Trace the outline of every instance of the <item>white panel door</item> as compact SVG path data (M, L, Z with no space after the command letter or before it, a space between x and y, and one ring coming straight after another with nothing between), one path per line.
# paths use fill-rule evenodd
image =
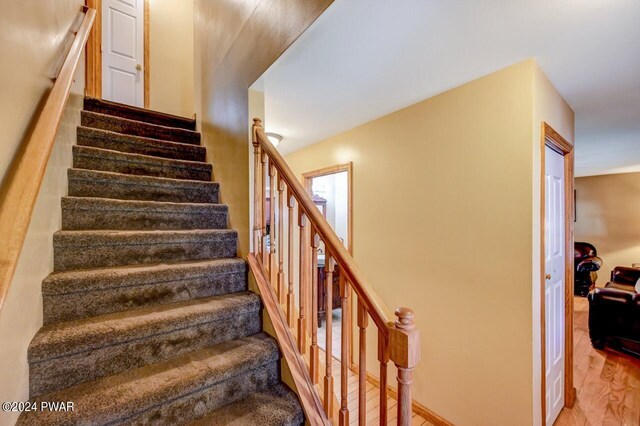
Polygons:
M144 49L143 24L144 9L143 0L103 0L102 19L102 74L103 86L102 95L104 99L125 104L142 107L144 100L144 75L142 69Z
M565 185L564 166L564 157L546 146L545 167L545 314L545 332L546 352L545 356L546 370L546 424L551 426L564 406L564 353L565 323L564 291L565 279L565 216L564 189Z

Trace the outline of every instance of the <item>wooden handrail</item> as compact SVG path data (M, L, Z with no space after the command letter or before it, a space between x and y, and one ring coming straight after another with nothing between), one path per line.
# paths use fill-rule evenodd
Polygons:
M273 146L266 136L259 119L254 119L253 135L254 143L259 143L261 147L273 161L274 165L280 176L287 184L296 200L315 228L320 237L331 252L334 258L346 275L354 290L377 326L384 331L385 337L388 333L387 326L389 322L394 322L395 318L377 294L365 279L362 273L345 247L324 217L316 207L311 198L297 179L280 154Z
M13 276L28 229L33 210L68 97L77 67L96 15L96 10L83 7L85 15L63 64L36 123L30 138L20 146L0 189L0 242L0 310L1 310Z
M331 313L333 306L334 271L339 271L340 302L343 310L350 312L350 288L354 291L358 301L357 327L359 331L357 413L358 424L367 424L367 332L370 317L377 330L378 360L380 367L380 383L378 424L387 425L387 365L391 360L397 368L398 397L397 412L397 425L408 426L412 419L411 398L412 372L420 358L420 333L415 326L413 310L406 308L396 308L394 322L388 309L365 279L348 251L282 157L269 140L263 130L261 120L254 118L253 131L254 161L254 199L253 251L248 258L268 310L278 313L279 327L287 328L289 349L297 352L299 358L308 351L309 371L298 374L305 377L304 389L314 391L313 385L323 386L323 413L330 418L335 416L340 426L350 425L349 395L347 373L351 343L347 337L351 326L344 318L340 337L341 353L340 384L340 408L337 412L334 404L333 337ZM326 312L324 376L321 381L318 336L318 318L319 306ZM294 209L296 205L299 244L297 260L299 272L294 276ZM284 234L284 190L287 194L287 209L288 233ZM324 245L324 267L320 271L318 259L321 241ZM298 311L295 315L295 278L298 283ZM287 249L287 273L283 266L285 246ZM311 415L317 415L318 408L316 403L312 408ZM297 348L293 336L293 329L297 329ZM285 296L285 278L289 285ZM278 204L276 209L276 189L278 193Z

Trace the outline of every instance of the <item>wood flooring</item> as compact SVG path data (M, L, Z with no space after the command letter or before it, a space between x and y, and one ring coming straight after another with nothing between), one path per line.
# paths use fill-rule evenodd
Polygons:
M602 425L613 426L640 426L640 359L608 349L601 351L593 349L590 343L588 332L588 299L580 297L574 297L574 384L577 394L575 405L570 409L564 408L553 425L560 426L598 426Z

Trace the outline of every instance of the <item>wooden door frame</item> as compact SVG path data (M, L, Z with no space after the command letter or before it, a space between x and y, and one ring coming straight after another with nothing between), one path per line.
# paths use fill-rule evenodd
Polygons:
M96 18L88 40L86 45L85 60L85 96L100 99L102 98L102 0L85 0L85 5L96 10ZM149 100L150 64L149 53L150 45L149 38L150 0L144 0L143 43L144 103L144 108L149 108Z
M564 171L565 237L565 296L564 383L564 407L568 408L572 407L575 401L576 392L573 386L573 281L574 273L573 269L574 211L574 153L573 146L547 123L543 121L541 132L541 183L540 236L541 240L540 249L540 314L541 336L541 399L542 425L546 426L546 361L545 274L545 206L546 202L545 195L545 148L549 147L563 156L564 160Z
M313 179L319 177L347 171L347 180L348 194L347 201L348 205L347 212L348 233L347 236L348 240L347 249L349 253L353 256L353 166L352 162L348 162L303 173L301 180L305 189L310 196L313 196L311 187ZM349 334L346 339L349 343L348 354L348 364L353 371L356 367L353 361L353 345L354 341L353 330L353 304L354 300L352 287L349 287L347 305L348 309L346 313L343 313L343 320L346 320L350 325L347 329ZM339 361L344 362L344 360Z

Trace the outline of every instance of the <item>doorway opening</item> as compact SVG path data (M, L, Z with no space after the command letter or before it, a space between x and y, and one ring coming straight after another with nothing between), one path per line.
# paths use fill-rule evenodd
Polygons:
M348 163L303 173L303 183L305 188L312 197L313 201L349 252L353 255L352 216L352 164ZM331 327L333 341L331 346L333 357L342 362L341 355L342 321L352 324L351 308L352 302L351 294L347 295L348 300L346 312L342 312L340 296L340 290L344 284L344 275L336 264L333 274L332 292L332 301L327 300L327 288L325 269L326 249L321 241L318 251L318 345L323 350L327 349L326 334L326 327ZM348 335L346 339L349 343L348 347L353 348L351 327L347 327ZM349 351L348 365L351 365L351 356Z

